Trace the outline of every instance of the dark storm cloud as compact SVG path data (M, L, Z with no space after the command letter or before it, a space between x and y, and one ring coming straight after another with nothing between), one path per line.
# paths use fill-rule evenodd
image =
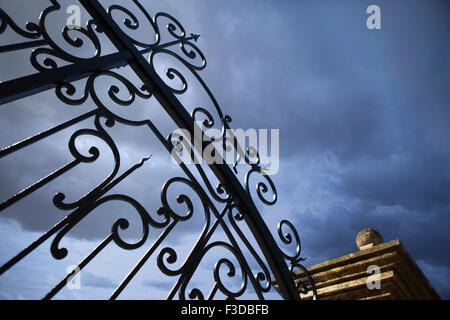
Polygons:
M399 205L408 209L430 211L434 209L449 207L450 203L450 179L448 157L438 153L430 154L417 152L412 153L406 152L393 155L386 159L372 161L368 160L355 163L346 170L343 176L342 192L354 197L369 201L373 201L381 205L386 205L390 206Z

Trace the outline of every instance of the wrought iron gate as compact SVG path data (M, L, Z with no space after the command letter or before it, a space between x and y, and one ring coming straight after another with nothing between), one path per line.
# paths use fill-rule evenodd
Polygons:
M239 298L251 287L258 298L263 299L265 293L272 289L274 280L282 297L286 299L300 299L299 292L315 291L313 282L300 262L300 239L292 224L283 219L278 226L278 234L283 244L296 246L293 255L282 251L264 222L255 204L256 199L265 205L274 205L277 199L277 193L271 178L262 171L256 150L248 147L244 152L233 137L228 136L231 118L223 113L216 100L198 73L206 66L205 56L195 44L200 36L193 34L188 35L182 25L169 14L159 12L151 17L138 1L129 2L137 7L156 35L155 42L145 43L131 36L129 32L141 28L141 21L128 9L119 5L111 5L105 8L98 0L79 0L81 4L91 17L85 27L73 29L65 25L61 34L67 45L74 49L84 47L87 39L96 52L88 57L81 57L57 44L47 27L46 21L53 13L64 9L57 0L50 0L50 5L41 12L38 22L28 22L24 29L4 10L0 8L0 35L8 29L27 40L0 46L0 53L9 53L33 48L29 61L38 72L0 83L0 104L5 104L49 90L54 90L57 99L64 104L74 106L90 103L94 109L0 150L0 158L4 158L85 121L91 121L95 128L78 129L72 133L67 145L74 160L43 177L0 204L1 213L42 187L78 166L93 163L99 158L100 150L93 145L86 155L79 150L76 142L80 137L93 136L104 142L113 154L114 168L108 177L76 201L68 202L60 191L53 198L53 205L69 214L0 268L0 277L52 236L51 253L55 259L64 259L69 252L59 244L67 233L97 208L111 201L125 202L135 209L142 225L142 234L137 241L131 242L122 238L120 231L128 228L129 222L123 218L116 220L109 235L79 263L78 268L82 269L112 242L123 249L132 250L142 247L147 242L151 228L158 230L159 235L135 266L112 293L111 298L116 299L152 255L156 257L157 265L161 273L177 279L167 298L212 299L220 292L229 299ZM147 128L178 162L185 175L168 179L162 188L160 208L155 212L148 212L139 201L128 195L113 192L115 187L143 165L150 157L127 169L121 168L121 153L108 130L117 124ZM245 162L247 172L241 184L236 167L232 168L226 164L212 163L205 168L197 162L192 168L177 158L185 147L193 159L214 141L193 142L196 130L202 130L197 121L201 117L202 125L209 129L217 124L222 132L221 146L226 149L232 146ZM166 138L151 119L135 120L114 112L111 105L130 106L138 99L155 99L179 128L190 133L190 140L183 136L171 134ZM175 58L193 75L211 100L213 113L202 107L196 107L190 114L179 98L188 88L186 77L175 68L168 68L163 78L155 68L153 59L160 54ZM173 269L173 264L179 260L175 249L169 246L160 247L166 236L179 224L190 219L198 211L202 212L205 218L201 234L180 267ZM211 272L215 282L208 294L195 287L186 293L189 282L206 253L218 247L228 251L237 262L225 257L219 258ZM175 184L181 184L191 189L200 199L202 209L194 208L194 200L181 192L175 200L187 210L183 215L173 206L169 197L169 189ZM99 78L113 80L120 85L111 84L106 93L110 100L106 104L95 83ZM237 290L230 289L221 277L226 266L228 271L227 277L235 277L239 269L241 284ZM53 298L77 271L73 271L58 283L44 298ZM126 75L120 74L120 68L130 66L142 84L136 86ZM112 53L105 54L100 35L105 36L115 47ZM307 281L295 283L292 273L297 269L306 274ZM218 227L226 234L226 241L212 240ZM219 181L215 189L206 169L211 171ZM250 178L257 174L259 178L255 191L251 186ZM169 80L179 80L181 89L168 84ZM163 42L161 35L163 30L173 39ZM126 16L122 22L117 22L114 13ZM244 233L242 223L247 226L252 235ZM161 20L169 21L166 27L161 29ZM76 81L82 81L83 88L77 88ZM248 262L247 255L251 256L254 266ZM256 239L257 249L249 237ZM123 98L124 91L129 97Z

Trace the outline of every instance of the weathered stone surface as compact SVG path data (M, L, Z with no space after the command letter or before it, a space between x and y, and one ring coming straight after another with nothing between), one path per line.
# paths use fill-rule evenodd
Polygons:
M383 299L409 300L422 299L441 299L425 276L398 239L386 243L382 243L363 250L307 267L316 283L319 299L326 300L350 300ZM379 271L378 276L368 271L368 266L374 266ZM377 278L379 282L379 288L368 288ZM296 280L306 280L302 273L297 273ZM303 299L311 299L311 292L306 295L301 294Z

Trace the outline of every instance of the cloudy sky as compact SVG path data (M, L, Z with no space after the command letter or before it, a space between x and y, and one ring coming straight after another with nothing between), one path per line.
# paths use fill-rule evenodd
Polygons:
M356 251L355 236L364 227L373 227L381 233L385 241L400 239L442 297L450 298L450 254L447 247L450 242L450 66L449 62L450 4L444 0L421 1L309 0L152 1L140 0L151 15L164 11L178 18L188 32L201 34L197 44L207 59L207 68L200 73L226 114L232 117L232 128L280 129L280 164L278 173L271 177L277 186L278 200L274 206L260 208L269 228L276 234L276 224L283 219L291 220L300 232L303 253L309 265ZM93 144L101 150L101 156L93 163L80 165L0 213L0 265L6 262L69 213L55 208L51 201L54 193L63 192L68 203L77 200L103 180L115 167L110 147L96 138L84 137L77 140L77 147L85 153ZM111 201L92 213L63 238L61 245L70 251L66 259L54 260L49 251L52 237L0 278L0 299L41 298L64 277L68 266L78 263L109 234L112 225L118 217L128 218L131 224L122 237L132 239L142 230L140 222L130 205ZM117 124L108 131L115 139L121 158L119 175L151 153L153 157L115 188L114 192L133 196L151 213L161 207L160 188L167 179L184 174L170 160L169 156L148 127ZM22 189L73 160L66 144L77 129L94 127L91 118L25 149L0 159L0 197L6 200ZM57 99L53 90L0 106L0 149L93 109L90 98L81 106L68 106ZM152 229L147 243L137 250L120 250L112 243L82 271L82 290L63 289L55 298L107 298L161 232ZM119 297L126 298L164 298L176 279L158 274L153 256ZM139 120L151 119L165 137L176 127L155 100L137 98L132 107L114 107L113 112L128 119ZM205 217L196 216L184 225L175 226L173 237L164 242L180 251L177 267L201 230ZM30 49L1 55L1 81L37 72L29 63ZM50 4L48 0L36 1L19 11L20 3L1 0L1 7L23 26L27 20L37 21L38 12ZM188 92L179 97L189 111L194 107L213 108L201 88L184 72L189 84ZM366 8L375 3L381 8L381 30L368 30ZM58 31L68 15L63 11L48 18L48 28L64 42ZM155 33L143 23L136 36L144 42L153 43ZM198 274L208 276L217 256L207 257ZM141 83L129 68L116 69L138 87ZM0 37L2 44L14 42L14 34L7 30ZM101 34L103 54L113 53L114 49ZM159 57L157 69L171 67L169 58ZM88 57L94 50L87 44L77 52ZM99 91L108 86L112 80L98 81ZM76 96L80 97L83 83L79 81ZM193 285L202 287L201 279L192 279ZM63 8L77 1L60 1ZM130 5L129 9L138 15L138 9ZM90 19L83 10L82 21ZM200 204L193 194L193 204Z

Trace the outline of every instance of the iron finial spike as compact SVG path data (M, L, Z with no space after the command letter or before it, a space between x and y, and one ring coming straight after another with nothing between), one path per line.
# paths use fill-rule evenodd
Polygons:
M193 36L194 41L197 42L197 41L200 36L201 35L191 33L192 34L190 34L192 38Z
M150 156L141 159L141 164L143 164L143 163L151 158L153 154L148 155Z

